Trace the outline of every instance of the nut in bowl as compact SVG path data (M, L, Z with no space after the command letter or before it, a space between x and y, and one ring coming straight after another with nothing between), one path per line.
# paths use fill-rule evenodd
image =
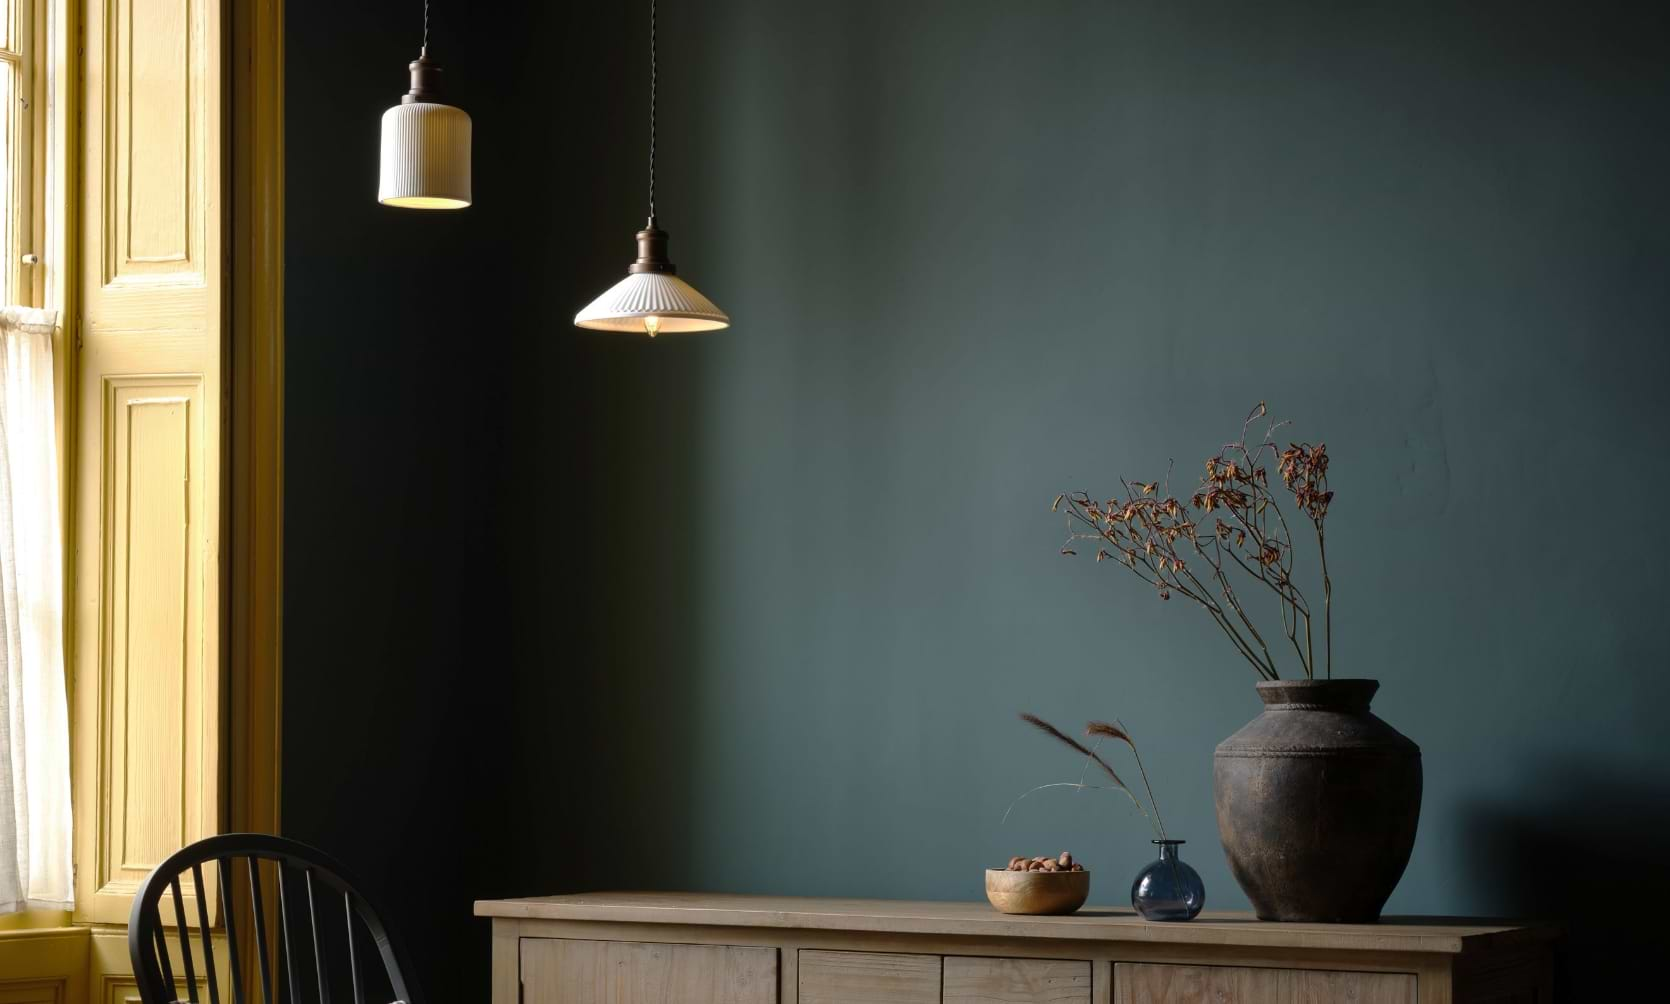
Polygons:
M985 874L986 895L993 907L1006 914L1055 915L1072 913L1081 907L1088 899L1090 874L1064 851L1058 858L1012 858L1006 869L988 869Z

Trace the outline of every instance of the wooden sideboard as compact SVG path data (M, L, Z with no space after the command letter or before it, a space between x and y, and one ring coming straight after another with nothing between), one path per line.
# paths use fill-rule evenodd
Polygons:
M1146 923L1127 909L1090 908L1064 917L1007 917L982 904L654 893L609 893L477 902L475 913L492 919L492 1003L499 1004L1206 1004L1548 1004L1552 999L1550 949L1554 931L1533 925L1420 918L1365 925L1276 924L1233 913L1207 913L1191 923Z

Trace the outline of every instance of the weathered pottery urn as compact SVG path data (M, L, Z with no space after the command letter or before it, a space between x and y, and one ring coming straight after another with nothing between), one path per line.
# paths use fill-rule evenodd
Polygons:
M1221 839L1232 873L1262 920L1357 923L1375 921L1406 867L1416 835L1422 789L1420 747L1369 712L1370 702L1379 685L1373 680L1261 681L1256 687L1265 707L1261 715L1218 746L1215 755L1215 804Z

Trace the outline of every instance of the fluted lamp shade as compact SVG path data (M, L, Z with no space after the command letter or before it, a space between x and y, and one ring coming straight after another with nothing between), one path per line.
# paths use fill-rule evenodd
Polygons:
M413 89L383 115L378 200L388 206L421 209L460 209L471 205L471 153L472 123L469 115L461 109L437 101L439 67L423 56L410 64Z
M652 225L637 234L639 257L629 268L628 276L611 287L576 315L574 322L577 327L599 330L644 333L652 337L663 332L695 332L722 329L729 326L730 318L705 296L675 274L676 269L666 256L667 234Z

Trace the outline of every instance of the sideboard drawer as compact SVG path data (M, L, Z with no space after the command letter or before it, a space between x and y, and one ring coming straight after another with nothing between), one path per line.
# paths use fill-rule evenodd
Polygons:
M841 951L801 950L798 954L798 976L799 1004L941 1004L942 959L936 955L886 954Z
M943 973L943 1004L1091 1004L1092 965L1087 961L1068 961L1041 959L1020 959L945 957Z
M1191 966L1117 963L1113 980L1116 1004L1416 1004L1416 978L1413 974L1321 971L1208 966Z
M661 944L525 938L519 941L523 1004L778 1004L778 954L775 948Z

